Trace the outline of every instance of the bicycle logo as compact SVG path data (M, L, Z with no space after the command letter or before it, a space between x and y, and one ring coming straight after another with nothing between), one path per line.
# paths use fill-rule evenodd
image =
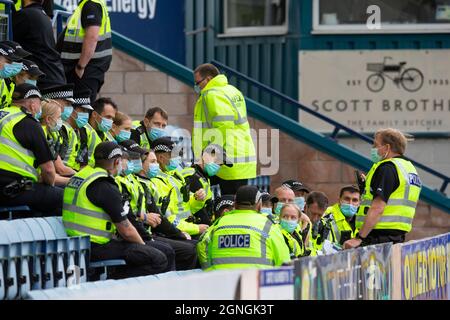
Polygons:
M424 82L424 77L421 71L416 68L404 68L407 62L403 61L396 64L386 64L386 61L393 58L391 57L384 57L383 63L367 63L367 71L374 72L368 76L366 84L369 90L373 92L380 92L384 88L385 82L385 77L391 80L399 89L400 85L407 91L412 92L418 91L422 86ZM393 76L391 76L387 73L397 73Z

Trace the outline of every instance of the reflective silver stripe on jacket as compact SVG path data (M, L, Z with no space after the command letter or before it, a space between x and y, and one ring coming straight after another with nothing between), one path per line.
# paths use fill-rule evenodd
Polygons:
M413 220L413 218L406 217L402 216L392 215L386 216L382 215L379 219L377 223L401 223L412 224ZM364 222L365 218L365 216L356 216L356 222Z
M87 130L91 130L90 134L91 138L91 142L89 146L88 147L88 156L89 158L93 157L94 152L96 144L97 135L94 129L88 124L89 127L85 129Z
M5 137L1 136L0 137L0 143L8 146L14 149L20 153L24 154L30 157L34 157L34 153L31 151L22 147L21 145Z
M244 156L242 157L235 157L231 158L231 161L234 163L242 163L255 162L257 160L256 156Z
M268 219L264 226L263 230L251 226L241 225L231 225L218 227L216 230L225 229L248 229L260 233L262 236L260 240L260 249L261 257L230 257L212 258L210 265L235 264L255 264L268 265L273 266L274 262L266 257L267 253L267 240L271 228L273 223ZM211 236L212 239L212 233Z
M61 55L61 59L72 60L78 59L81 57L81 53L76 53L62 52ZM93 56L92 55L92 59L102 58L104 57L111 56L112 54L112 49L107 49L99 52L95 52Z
M335 239L334 238L335 242L340 243L340 233L339 229L337 225L333 214L330 214L331 218L331 225Z
M216 89L210 89L202 93L202 102L205 116L207 124L207 128L211 128L213 122L230 121L234 121L234 124L238 125L246 123L248 121L247 117L243 117L241 116L237 107L234 101L224 92L220 90ZM234 118L235 117L230 115L216 116L210 121L207 119L209 119L209 115L206 102L206 96L210 91L214 91L219 92L225 96L227 100L228 100L235 111L237 115L238 119L235 120Z
M85 184L97 178L102 176L106 177L109 176L105 173L107 172L96 172L84 180L81 184L76 190L72 201L72 205L75 206L77 202L79 194L80 191Z
M37 177L38 177L38 173L36 169L33 167L28 165L24 162L18 160L9 156L2 154L0 154L0 161L3 161L8 163L14 166L24 170L32 174Z
M64 227L67 229L71 229L80 232L109 239L113 239L113 234L109 232L96 229L77 224L70 222L65 221L63 220Z
M76 31L76 35L75 36L65 35L65 39L64 40L65 42L74 43L83 43L85 38L84 35L82 38L79 34L81 30L77 29ZM111 38L111 34L110 32L106 32L107 23L105 23L105 33L102 35L98 35L98 42L100 42Z
M63 160L63 162L66 166L68 164L68 160L69 160L74 148L76 139L76 136L74 132L71 135L69 134L69 130L67 130L68 137L70 135L70 136L69 145L67 151Z

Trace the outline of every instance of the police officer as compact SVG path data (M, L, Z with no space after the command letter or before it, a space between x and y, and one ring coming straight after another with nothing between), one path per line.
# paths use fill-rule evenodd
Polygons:
M303 211L304 209L305 204L305 200L310 191L310 190L299 181L295 180L288 180L284 182L281 184L293 190L295 195L294 203Z
M168 271L168 259L161 251L146 244L137 231L127 218L128 210L128 203L123 204L121 194L113 178L122 172L121 161L123 153L121 148L115 142L101 142L95 150L95 167L87 166L74 176L64 190L63 221L67 234L71 236L89 235L91 242L91 257L93 261L109 259L123 259L128 263L115 274L115 278L121 278L143 276Z
M33 61L25 59L22 59L23 67L21 72L15 76L13 77L13 81L16 85L24 83L28 83L37 86L37 83L38 79L44 78L46 76Z
M196 200L200 200L195 194L191 194L188 186L179 169L181 160L179 154L179 150L174 143L169 137L164 137L154 140L151 146L156 155L157 161L161 169L153 180L157 186L158 192L162 193L170 198L169 206L165 214L174 225L182 231L194 236L200 235L209 227L205 224L197 224L186 221L192 215L190 209L190 201Z
M75 170L78 170L87 165L93 166L95 164L95 160L93 156L95 148L101 141L96 132L89 124L89 114L93 109L90 103L90 90L79 90L74 93L74 101L73 106L74 110L68 122L77 134L77 141L73 152L70 154L67 165Z
M132 119L126 114L119 111L117 111L115 116L113 120L113 124L110 133L118 143L125 141L130 139L131 135L132 123Z
M222 164L231 168L234 164L227 162L227 157L221 146L212 144L205 148L202 154L202 157L199 163L192 165L194 166L182 169L182 174L191 193L194 193L194 198L191 198L190 205L191 211L196 222L210 225L213 212L213 195L210 183L210 177L215 176L220 169Z
M247 119L247 112L244 98L241 92L229 84L225 75L221 75L216 67L210 64L202 64L195 69L194 74L196 92L200 95L194 110L194 122L192 138L192 145L195 158L199 159L203 150L212 140L221 141L222 145L234 166L230 167L223 166L211 181L212 185L219 184L222 194L235 194L239 186L247 184L247 180L256 177L256 154Z
M260 191L254 186L241 186L236 193L235 206L235 210L228 212L211 226L201 239L197 248L198 254L202 268L207 270L226 269L261 268L266 268L274 266L279 266L290 261L290 257L289 250L284 241L282 233L278 226L265 216L259 213L261 206Z
M300 225L300 219L302 212L298 206L294 204L286 204L281 208L280 219L280 227L281 227L284 239L290 250L291 258L294 259L305 255L305 247L303 237L303 228L308 227Z
M132 164L138 183L138 189L143 191L143 195L138 196L145 205L144 212L145 216L140 219L144 221L147 220L151 227L152 236L155 240L168 244L175 252L175 261L177 270L189 270L197 267L196 241L192 240L189 234L182 232L171 223L161 212L162 200L161 190L158 190L153 181L159 171L159 166L156 160L155 154L151 151L140 148L137 143L132 140L128 140L120 143L128 152L131 152L129 162L138 160L132 154L138 154L143 161L140 165ZM133 178L132 174L128 176Z
M9 46L4 42L0 42L0 82L1 80L0 89L1 99L0 104L0 108L2 108L10 106L12 101L12 95L14 91L14 83L10 78L15 76L21 72L23 68L23 63L19 61L21 61L23 56L27 55L21 51L17 51Z
M311 222L308 237L306 241L308 249L312 250L312 255L316 255L317 252L322 252L323 245L326 239L332 243L336 243L334 236L337 232L337 227L331 215L323 217L329 203L328 198L323 192L313 191L307 196L305 207L305 212Z
M131 130L131 139L137 142L142 148L149 149L153 141L166 135L165 129L168 124L168 115L166 111L161 108L157 107L153 107L147 111L143 121L139 122L134 120L133 124L135 128Z
M339 202L330 207L328 207L324 214L324 217L331 215L337 227L337 230L331 228L333 233L337 231L337 233L333 235L336 242L342 245L348 240L356 236L357 230L355 226L355 216L360 204L360 192L358 187L351 185L343 187L340 191Z
M371 151L371 157L374 164L365 178L365 186L361 204L358 210L356 218L356 226L359 230L357 237L349 240L344 244L344 248L352 248L362 245L368 245L387 242L400 243L405 242L405 236L412 228L412 223L422 186L421 181L413 164L403 156L407 145L407 140L403 133L395 129L390 128L378 130L375 135L374 145Z
M61 110L62 126L58 133L61 141L61 145L59 149L59 155L65 166L68 166L68 160L73 153L75 158L76 151L75 150L77 142L77 134L67 121L68 121L73 112L73 108L72 104L76 101L73 98L73 84L65 84L47 88L41 91L43 97L54 101L54 103L58 104Z
M81 0L71 17L68 20L66 28L58 40L57 46L61 53L61 58L65 70L67 82L75 84L75 92L81 89L89 89L91 92L90 100L94 101L104 82L104 77L110 66L112 59L112 45L110 20L105 0Z
M41 95L37 87L29 84L23 84L16 87L13 96L13 102L11 106L0 110L0 186L1 192L0 197L2 205L12 206L21 205L28 205L34 212L29 215L57 215L61 214L62 190L54 187L55 177L55 170L51 153L41 126L34 116L41 109Z
M224 214L234 209L234 200L235 196L233 195L221 195L223 196L217 197L214 201L214 215L212 221L213 223L217 220L221 218Z
M92 105L94 111L90 114L89 124L96 132L101 141L116 141L110 132L112 128L114 119L118 110L117 104L110 98L104 97L96 100Z

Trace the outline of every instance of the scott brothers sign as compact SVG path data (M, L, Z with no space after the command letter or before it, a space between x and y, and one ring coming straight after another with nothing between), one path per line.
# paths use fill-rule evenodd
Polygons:
M385 50L363 51L342 51L299 51L299 94L301 103L355 130L363 132L373 132L380 128L394 127L407 132L445 132L450 130L450 50ZM298 117L302 125L320 132L330 132L334 129L322 121L302 111Z

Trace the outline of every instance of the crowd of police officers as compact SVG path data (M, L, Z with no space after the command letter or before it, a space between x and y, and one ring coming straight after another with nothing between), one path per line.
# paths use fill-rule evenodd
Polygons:
M185 163L183 145L172 139L166 129L169 119L167 112L161 107L150 108L142 121L134 121L110 98L90 99L97 95L86 87L63 84L39 90L35 81L44 75L37 65L25 59L29 54L16 42L0 42L1 107L0 112L0 198L2 206L27 206L32 210L15 214L14 218L61 215L68 236L89 235L92 245L91 260L124 259L127 266L116 268L111 276L121 278L202 267L207 270L230 268L262 268L285 265L300 257L326 254L363 245L390 242L403 242L411 228L421 188L421 181L413 165L403 156L408 139L396 129L384 129L377 132L371 154L374 165L367 175L359 175L356 185L343 186L339 195L339 202L330 206L324 193L310 190L299 181L287 180L271 194L247 184L248 179L256 177L256 155L249 129L244 97L213 65L201 65L194 71L195 89L199 96L194 112L193 146L195 159L193 164ZM211 132L224 138L220 143L210 141ZM236 146L227 139L240 141Z

